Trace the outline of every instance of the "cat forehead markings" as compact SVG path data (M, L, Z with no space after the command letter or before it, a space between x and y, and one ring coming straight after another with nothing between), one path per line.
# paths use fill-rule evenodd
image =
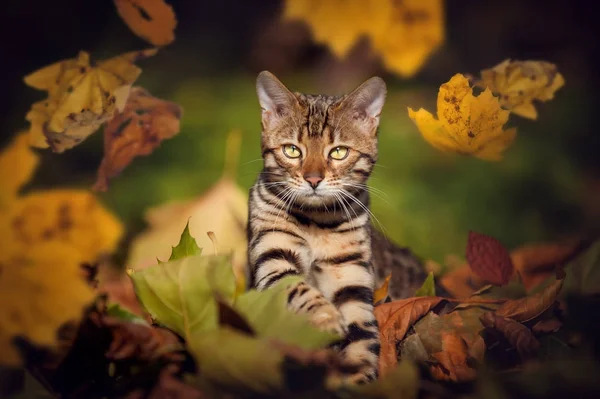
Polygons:
M338 96L318 95L313 95L296 92L295 94L301 107L309 137L321 137L328 122L329 111L330 107L338 103L343 97Z

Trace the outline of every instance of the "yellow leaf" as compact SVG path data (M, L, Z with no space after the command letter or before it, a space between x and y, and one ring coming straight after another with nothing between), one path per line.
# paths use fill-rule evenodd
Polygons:
M142 70L133 63L139 59L154 55L157 49L131 52L91 65L88 52L81 51L74 60L64 60L41 69L25 77L25 83L35 88L48 92L48 98L33 105L26 118L31 123L30 132L30 144L43 148L49 146L56 152L62 152L75 146L97 130L105 122L111 119L116 110L122 111L125 105L132 84L138 77Z
M18 251L27 252L30 247L40 244L55 242L69 246L71 250L81 254L80 262L93 262L99 256L105 253L110 253L115 249L123 231L123 225L99 203L95 197L87 191L79 190L51 190L31 193L19 198L11 207L6 216L11 229L9 234L13 238Z
M385 279L383 283L379 288L375 290L374 295L373 303L376 304L386 299L388 295L389 282L390 282L392 276L390 273Z
M15 137L6 149L0 153L0 172L3 176L0 182L0 212L16 200L19 189L30 179L38 164L38 157L29 147L27 134L21 133Z
M516 135L516 129L503 130L504 124L508 121L509 111L501 109L498 99L487 89L477 97L473 96L472 91L467 79L462 74L456 74L451 80L440 87L437 103L437 119L428 111L421 109L416 112L408 108L409 117L414 121L425 140L437 149L447 152L454 152L465 155L471 155L478 158L491 161L496 161L501 159L505 150L512 144Z
M286 0L283 18L291 20L301 20L309 26L316 42L328 45L336 56L345 57L362 35L379 35L381 30L386 26L393 5L390 0L371 1L357 0Z
M372 38L373 48L381 54L385 65L391 70L404 77L411 77L420 69L432 52L444 42L444 19L443 0L403 0L394 2L388 16L384 21L384 27L376 32ZM372 3L379 7L380 2L363 2Z
M3 250L0 256L0 349L2 353L0 364L12 366L20 365L20 359L13 343L15 337L22 336L39 345L52 346L56 343L57 329L68 321L77 321L81 318L84 307L92 302L95 294L89 285L84 281L79 262L81 255L67 244L54 241L30 247L27 251L19 254L9 254ZM3 242L6 236L2 235Z
M232 132L229 137L226 160L227 166L223 177L205 193L196 199L162 205L149 210L146 215L149 228L133 240L127 262L128 268L141 269L157 263L157 259L168 259L173 245L177 244L188 220L190 233L196 240L199 247L205 249L204 254L212 254L213 243L206 233L213 232L218 238L217 249L219 254L233 253L233 268L239 285L244 281L247 245L246 233L247 213L247 194L235 182L233 177L234 163L237 158L240 142L239 132Z
M492 68L481 71L481 80L476 84L483 88L487 87L492 91L499 94L500 104L514 113L523 117L531 119L537 119L537 112L532 102L536 100L544 102L552 99L555 92L565 84L564 78L558 71L556 65L543 61L512 61L508 59Z
M175 39L174 32L177 22L173 9L162 0L114 0L118 12L121 17L133 32L140 37L156 46L163 46L169 44Z

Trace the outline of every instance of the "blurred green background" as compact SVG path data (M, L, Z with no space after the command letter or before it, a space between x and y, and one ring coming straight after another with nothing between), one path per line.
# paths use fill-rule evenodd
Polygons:
M510 248L531 241L559 239L574 233L593 233L598 224L600 203L600 142L594 120L598 102L596 88L598 81L598 26L586 1L448 1L446 7L446 41L413 79L402 79L385 70L366 42L361 41L346 60L336 60L326 47L312 43L309 30L301 23L281 23L282 1L234 1L204 2L183 0L171 1L179 20L174 43L140 64L144 71L136 84L146 87L155 96L179 103L184 109L181 134L163 144L150 156L136 159L100 197L128 226L128 240L144 228L143 213L147 208L172 200L198 197L222 176L227 133L234 128L242 129L243 141L236 179L243 188L250 187L260 169L260 112L254 89L255 74L266 68L274 73L291 89L311 93L342 94L376 73L385 79L390 91L381 121L379 162L370 184L388 194L383 198L373 197L373 211L389 235L400 244L411 247L420 256L441 262L446 254L463 255L469 229L497 237ZM506 59L543 59L557 64L567 83L552 102L538 105L539 121L529 121L512 116L509 124L518 128L518 138L502 162L494 163L440 153L425 143L406 113L407 106L434 111L438 87L457 72L475 74ZM3 145L16 131L27 127L24 117L31 103L44 96L21 83L23 75L60 59L73 57L82 48L98 59L149 46L132 34L116 13L112 1L90 2L67 0L51 2L37 1L5 3L0 21L2 73L0 82L6 94L1 98L0 141ZM81 145L61 155L41 151L43 162L29 188L91 187L103 152L102 133L97 133Z

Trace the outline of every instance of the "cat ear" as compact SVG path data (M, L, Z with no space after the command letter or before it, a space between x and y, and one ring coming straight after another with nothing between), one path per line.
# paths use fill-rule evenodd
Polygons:
M350 112L353 118L366 124L369 131L378 126L380 115L385 102L386 92L386 84L380 77L372 77L366 81L344 98L339 107L346 112Z
M268 116L268 118L282 116L285 112L296 105L298 101L292 92L271 73L267 71L263 71L257 76L256 88L259 102L263 112L263 119Z

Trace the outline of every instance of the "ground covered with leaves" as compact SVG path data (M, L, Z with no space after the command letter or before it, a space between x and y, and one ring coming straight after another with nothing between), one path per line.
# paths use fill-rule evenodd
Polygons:
M342 337L314 329L304 316L291 313L286 308L286 286L298 277L289 277L263 293L248 288L245 279L247 194L235 183L242 135L237 129L227 135L225 168L219 180L198 198L156 206L146 213L147 229L136 235L100 201L98 192L110 192L112 183L139 157L149 155L180 132L183 108L174 102L156 98L142 86L133 86L143 70L135 64L153 56L175 40L176 14L163 0L115 0L115 9L132 32L155 47L96 60L87 50L25 75L23 83L46 94L24 116L29 128L16 134L0 154L0 268L0 397L134 398L252 398L256 397L325 398L528 398L600 397L600 238L584 232L557 242L527 243L510 251L496 238L473 231L451 243L468 242L462 257L448 257L443 264L425 259L425 267L431 272L414 297L390 302L386 296L391 275L375 294L375 310L381 337L380 379L361 387L345 385L342 375L349 371L332 348ZM566 82L556 66L543 60L505 60L475 76L457 73L439 86L436 115L422 108L415 111L403 104L423 139L433 150L499 165L519 137L515 127L507 126L513 116L537 121L539 104L552 100ZM387 69L405 78L413 76L444 39L444 1L381 1L376 7L359 0L346 1L286 0L281 19L304 22L316 41L329 47L336 57L344 58L360 38L367 38ZM93 188L29 189L30 178L41 168L41 148L56 154L73 151L101 131L104 151ZM126 235L130 244L125 261L114 255ZM233 106L218 116L229 121L240 113ZM435 286L442 286L449 295L436 294ZM382 190L372 190L377 202ZM434 239L430 245L449 246ZM340 14L338 19L327 18L333 12Z

